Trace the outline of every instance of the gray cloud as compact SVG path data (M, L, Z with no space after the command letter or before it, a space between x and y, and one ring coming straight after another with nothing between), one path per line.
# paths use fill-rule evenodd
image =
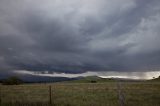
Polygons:
M78 0L45 0L47 1L39 0L13 0L15 1L7 0L1 0L0 3L0 67L1 73L5 73L5 71L19 70L42 71L50 71L70 73L83 73L87 71L132 71L130 72L139 71L145 71L160 70L160 38L159 34L160 24L160 0L120 0Z

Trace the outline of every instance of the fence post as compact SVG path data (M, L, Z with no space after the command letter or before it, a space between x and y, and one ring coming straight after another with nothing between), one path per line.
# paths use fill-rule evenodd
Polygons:
M2 101L1 96L2 98L1 94L2 96L1 92L2 93L1 89L2 91L2 86L0 84L0 106L2 105Z
M120 106L126 106L124 93L123 92L121 88L121 83L117 81L117 87L118 95Z
M52 88L50 84L49 87L49 105L52 106Z

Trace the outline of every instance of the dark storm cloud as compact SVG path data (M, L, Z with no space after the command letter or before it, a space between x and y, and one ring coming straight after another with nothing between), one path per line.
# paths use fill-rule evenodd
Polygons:
M41 0L34 0L36 1L28 0L13 0L15 1L7 0L1 0L0 3L0 67L3 72L7 71L18 70L43 71L49 71L71 73L82 73L88 71L138 71L159 70L160 66L160 38L159 34L160 24L160 0L121 0L71 0L67 1L63 0L54 0L56 1L48 0L45 1Z

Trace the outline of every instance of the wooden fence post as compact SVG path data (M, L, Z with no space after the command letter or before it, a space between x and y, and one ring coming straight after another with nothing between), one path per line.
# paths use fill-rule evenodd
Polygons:
M2 96L2 92L1 89L2 91L2 86L0 84L0 106L2 105L2 101L1 96L2 98L1 94Z
M49 105L52 106L52 88L50 84L49 87Z
M126 106L125 97L123 91L122 92L121 86L122 86L120 82L117 82L117 87L118 95L120 106Z

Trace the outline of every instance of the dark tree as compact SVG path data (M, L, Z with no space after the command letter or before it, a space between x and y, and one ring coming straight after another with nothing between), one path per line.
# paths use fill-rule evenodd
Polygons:
M23 83L23 81L19 78L15 76L11 76L13 77L10 77L6 79L2 80L2 84L5 85L18 85Z

